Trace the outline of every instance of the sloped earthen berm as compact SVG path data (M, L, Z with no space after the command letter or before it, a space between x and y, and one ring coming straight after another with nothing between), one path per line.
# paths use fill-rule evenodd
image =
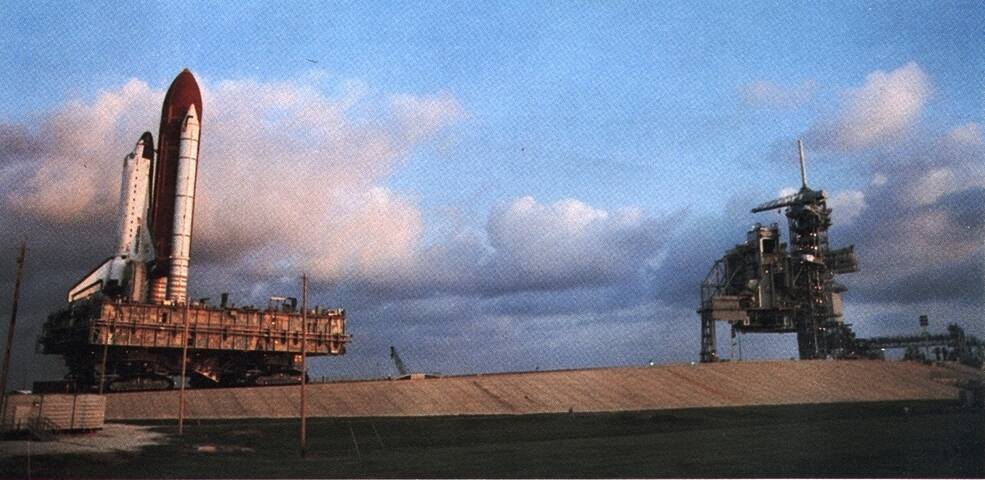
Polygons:
M925 365L914 362L820 360L816 361L770 361L612 368L454 376L411 380L375 380L312 384L307 386L306 413L313 417L349 417L530 414L544 413L634 411L693 408L918 400L957 400L961 394L958 385L982 374L960 366ZM186 416L190 419L267 418L288 418L298 416L299 386L186 390ZM177 416L178 390L163 392L134 392L108 395L105 420L169 419Z

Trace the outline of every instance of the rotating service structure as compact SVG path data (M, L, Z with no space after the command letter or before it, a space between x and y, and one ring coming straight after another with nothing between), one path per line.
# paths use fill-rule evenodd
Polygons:
M301 313L295 299L273 296L266 309L230 306L224 293L220 306L189 300L188 285L203 110L202 94L193 74L185 68L173 81L164 98L156 152L151 132L144 132L124 160L119 207L118 240L114 254L72 286L67 294L68 305L48 316L38 340L38 352L63 356L69 372L64 382L44 382L47 390L86 391L107 388L111 391L169 388L181 371L181 353L187 346L189 381L193 386L227 386L298 382L304 373L300 371L302 348L310 355L342 355L347 341L344 310L317 307ZM302 328L302 318L308 318L306 328Z

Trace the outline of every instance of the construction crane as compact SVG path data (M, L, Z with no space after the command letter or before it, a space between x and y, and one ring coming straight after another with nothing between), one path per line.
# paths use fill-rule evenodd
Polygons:
M390 357L393 361L398 372L401 377L408 375L408 372L406 366L401 358L397 352L394 346L390 346Z

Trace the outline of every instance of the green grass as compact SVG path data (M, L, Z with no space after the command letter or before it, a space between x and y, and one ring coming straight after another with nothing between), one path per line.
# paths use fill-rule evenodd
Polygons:
M172 436L169 443L131 454L73 455L32 458L32 475L39 477L179 477L183 478L226 477L669 477L985 477L985 416L959 410L948 402L891 403L707 409L624 413L479 417L312 419L308 422L308 456L299 458L297 420L264 420L191 422L182 437ZM0 472L16 477L26 476L26 458L17 458L0 462ZM197 453L195 445L217 444L219 453ZM162 431L175 432L173 424L157 424Z

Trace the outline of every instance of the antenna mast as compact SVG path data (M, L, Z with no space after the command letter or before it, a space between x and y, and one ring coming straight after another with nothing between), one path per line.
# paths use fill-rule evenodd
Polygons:
M806 175L805 157L804 154L803 143L801 139L797 140L799 151L800 171L801 175L802 185L802 190L808 190Z

